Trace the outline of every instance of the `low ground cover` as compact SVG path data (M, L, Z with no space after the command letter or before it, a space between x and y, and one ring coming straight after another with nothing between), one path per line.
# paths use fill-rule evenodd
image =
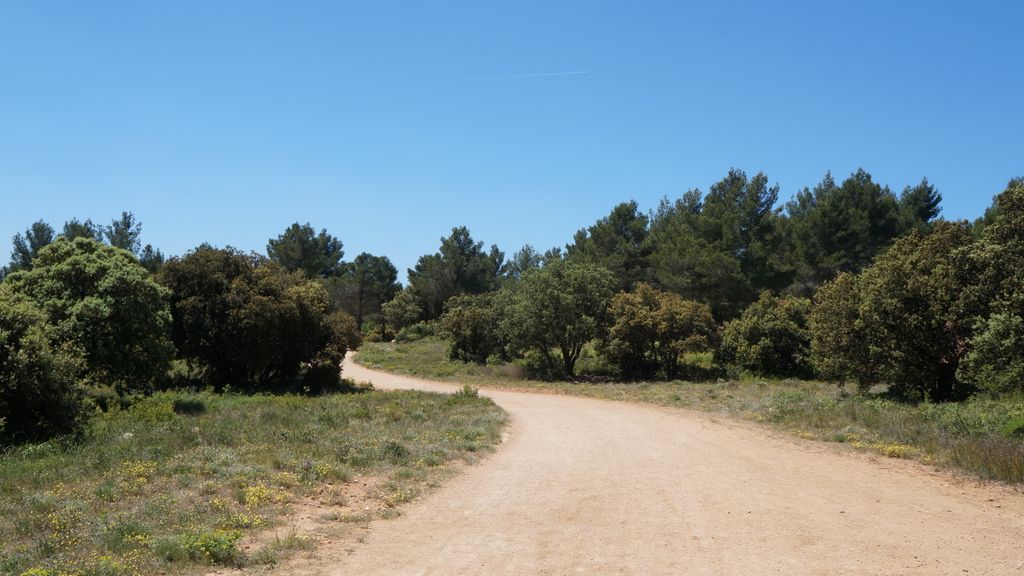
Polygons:
M289 521L295 508L312 499L325 504L324 519L341 525L394 514L394 508L433 485L459 461L471 461L497 443L505 415L494 403L468 390L454 395L371 391L315 397L162 392L130 406L94 416L78 441L57 440L14 448L0 456L0 574L63 575L109 575L201 573L210 565L243 566L278 562L292 550L314 545L302 533L260 540L259 535Z
M1024 483L1024 397L993 399L981 395L960 403L907 403L890 400L879 387L865 394L817 381L744 379L707 382L646 382L630 383L593 381L569 382L530 380L521 365L497 362L481 365L447 360L445 341L433 337L405 343L366 343L356 359L368 367L434 379L499 388L523 389L695 409L773 425L806 438L849 444L853 449L874 452L890 457L913 459L945 468L960 470L977 477L1019 484ZM707 358L692 358L706 363Z

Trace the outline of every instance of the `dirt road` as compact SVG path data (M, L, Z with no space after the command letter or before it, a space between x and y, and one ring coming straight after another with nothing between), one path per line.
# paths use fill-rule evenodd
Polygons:
M365 541L325 573L361 575L564 574L719 575L882 574L1024 575L1024 496L1012 490L960 480L911 463L843 452L839 447L792 438L757 427L678 410L563 396L496 391L486 393L512 415L507 441L494 454L407 509L401 518L376 523ZM381 388L413 388L451 392L455 387L372 371L348 361L345 375Z

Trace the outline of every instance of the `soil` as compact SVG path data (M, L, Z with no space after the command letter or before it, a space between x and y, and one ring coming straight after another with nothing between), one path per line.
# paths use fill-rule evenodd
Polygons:
M284 573L345 575L594 574L692 575L717 574L837 575L1024 574L1024 496L1019 489L973 481L911 462L856 453L843 446L803 440L759 426L683 410L585 398L506 391L484 391L512 416L506 440L496 453L443 484L437 491L405 507L400 518L374 521L357 542L325 544L300 567L278 567ZM411 388L451 393L457 386L368 370L348 359L344 367L345 377L372 382L377 389Z

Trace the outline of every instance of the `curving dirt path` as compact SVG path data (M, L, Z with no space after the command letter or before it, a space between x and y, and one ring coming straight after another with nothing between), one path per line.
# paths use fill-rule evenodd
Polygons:
M376 523L362 544L324 573L343 575L577 574L712 575L958 574L1024 575L1024 494L1010 489L957 479L911 463L848 453L830 445L791 438L752 425L716 420L711 415L624 403L563 396L497 391L485 391L513 417L507 440L497 452L409 508L398 519ZM453 391L453 386L373 371L349 361L344 368L346 376L378 387Z

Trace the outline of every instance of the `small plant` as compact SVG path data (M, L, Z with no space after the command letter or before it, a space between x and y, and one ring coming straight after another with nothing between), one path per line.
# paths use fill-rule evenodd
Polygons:
M478 389L467 384L459 390L453 393L452 393L451 397L455 399L471 399L479 397Z
M220 564L224 565L232 563L238 558L239 553L237 544L243 534L237 530L215 530L187 534L182 537L182 548L193 561L209 564Z
M405 459L410 455L409 449L397 442L388 440L390 441L385 442L381 449L382 456L388 461L395 463L399 463Z
M1020 415L1010 420L1002 430L1004 436L1011 437L1024 438L1024 415Z

